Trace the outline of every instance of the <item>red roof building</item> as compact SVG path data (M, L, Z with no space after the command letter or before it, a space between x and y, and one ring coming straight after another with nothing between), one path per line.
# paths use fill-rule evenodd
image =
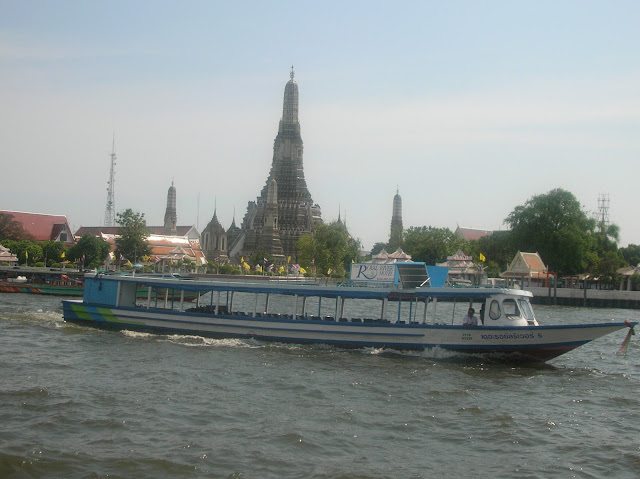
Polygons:
M163 227L153 226L146 227L150 233L147 237L147 242L151 248L150 262L164 262L169 263L187 258L199 266L207 263L206 259L200 244L200 234L194 226L176 226L177 235L167 235L163 234ZM115 241L118 236L118 231L119 227L110 227L98 226L96 227L81 227L75 234L76 238L81 238L84 234L88 234L99 237L106 241L110 246L111 254L116 250Z
M485 230L472 228L460 227L458 226L454 233L460 237L466 240L470 241L474 241L486 236L489 236L493 234L493 230Z
M36 241L58 241L70 245L74 245L74 238L66 216L12 211L6 211L2 210L0 213L12 216L13 219L21 223L24 230Z
M183 259L187 257L193 262L200 266L207 263L203 252L201 248L199 240L192 240L185 236L178 236L160 235L152 234L146 239L152 249L151 258L154 261L170 262Z
M78 240L80 238L85 234L90 234L94 236L109 235L118 235L119 226L110 227L104 226L96 226L94 227L81 227L76 231L75 236ZM177 226L175 236L187 237L191 239L199 239L200 235L194 226ZM158 235L164 235L164 226L147 226L147 228L151 234Z

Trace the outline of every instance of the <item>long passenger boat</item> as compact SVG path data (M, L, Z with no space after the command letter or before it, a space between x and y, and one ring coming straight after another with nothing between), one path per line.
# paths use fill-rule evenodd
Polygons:
M368 285L336 285L282 281L218 280L195 278L170 278L100 274L87 274L83 300L63 300L63 316L66 321L98 327L225 338L253 338L257 340L309 344L319 343L348 348L386 348L402 350L420 350L435 348L457 352L490 354L509 360L547 361L600 337L619 330L628 329L626 344L637 322L607 322L587 324L539 325L530 304L531 292L519 290L487 287L469 288L435 287L405 283L380 287ZM460 317L471 305L481 312L477 327L463 326ZM141 301L137 292L146 288L147 296ZM191 302L184 299L186 295L195 293L197 299Z

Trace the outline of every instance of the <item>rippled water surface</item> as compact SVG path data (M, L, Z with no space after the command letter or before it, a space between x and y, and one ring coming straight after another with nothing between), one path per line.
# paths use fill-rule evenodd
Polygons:
M348 351L327 347L299 346L96 330L63 323L59 299L18 294L0 294L0 477L135 478L397 478L487 477L502 478L636 478L640 476L640 336L633 338L626 357L617 354L625 333L612 334L543 365L507 365L476 357L434 351L416 354L373 350ZM550 307L535 308L539 322L546 324L591 322L607 319L638 320L638 311Z

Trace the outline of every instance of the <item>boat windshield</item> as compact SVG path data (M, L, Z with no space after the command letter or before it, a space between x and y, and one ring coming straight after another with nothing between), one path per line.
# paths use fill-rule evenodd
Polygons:
M505 315L508 319L512 319L516 318L521 317L521 313L515 300L510 298L503 300L503 311Z
M524 299L518 299L518 303L525 319L527 319L527 321L534 321L535 319L533 312L530 305L528 301Z

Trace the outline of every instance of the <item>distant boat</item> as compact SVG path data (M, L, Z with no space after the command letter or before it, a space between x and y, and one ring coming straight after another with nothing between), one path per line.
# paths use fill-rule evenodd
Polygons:
M382 287L333 285L278 281L218 280L87 274L83 300L63 300L63 316L65 321L98 327L167 333L190 334L222 338L252 338L263 341L311 344L318 343L347 348L385 348L403 350L421 350L435 348L456 352L489 354L509 360L547 361L607 334L628 328L630 334L637 322L609 322L575 325L538 325L530 303L531 292L498 288L464 288L393 285ZM481 310L479 326L467 327L439 315L439 302L463 304L465 309L471 304ZM366 302L368 314L366 318L347 317L344 302ZM333 314L321 316L322 304L327 310L327 302ZM147 297L141 302L138 291L147 289ZM184 300L189 293L197 297L195 303ZM161 294L173 291L174 301ZM317 307L318 315L308 306L312 301ZM244 307L237 299L242 296ZM246 311L248 303L252 310Z
M82 296L84 291L84 286L68 286L44 284L20 283L6 282L0 282L0 293L23 293L49 295L68 296Z
M77 272L69 273L48 268L24 268L20 269L25 275L14 273L14 269L4 267L1 272L6 275L13 273L14 277L5 277L0 280L0 293L20 293L77 297L84 296L84 275ZM159 292L164 300L165 296L172 301L180 298L180 292L164 291ZM137 294L140 299L147 298L148 290L142 287ZM196 299L198 293L188 292L184 298L189 301ZM156 290L151 297L155 298Z
M84 289L84 278L82 274L78 272L71 273L57 269L47 268L30 268L24 267L20 268L16 267L12 268L3 267L1 269L2 279L0 279L0 293L22 293L52 295L71 296L82 296Z

